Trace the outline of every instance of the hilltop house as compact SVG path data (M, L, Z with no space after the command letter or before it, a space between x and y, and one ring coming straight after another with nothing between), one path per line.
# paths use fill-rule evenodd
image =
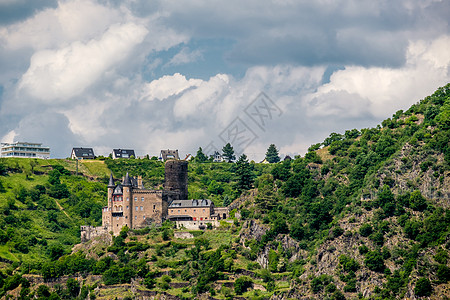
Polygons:
M124 158L129 158L133 157L136 158L136 156L134 150L128 149L113 149L112 156L113 159Z
M159 159L164 162L168 160L174 159L175 160L180 160L178 150L172 150L166 149L168 150L161 150L160 154Z
M79 148L73 148L71 154L71 159L94 159L95 157L94 152L92 148L85 148L81 147Z

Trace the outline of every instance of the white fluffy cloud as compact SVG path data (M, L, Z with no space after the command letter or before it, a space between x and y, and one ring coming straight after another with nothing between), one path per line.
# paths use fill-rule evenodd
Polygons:
M40 98L45 101L52 100L65 100L81 93L88 87L96 82L97 79L106 71L124 60L137 44L141 43L148 31L144 27L130 23L128 24L112 26L103 35L100 40L92 40L85 44L78 42L73 43L67 47L54 51L48 50L40 51L33 55L29 68L22 78L19 88L24 90L34 97Z
M450 6L447 1L403 1L388 3L343 1L335 2L250 1L243 3L217 3L192 1L181 6L175 1L123 1L61 0L52 7L50 3L27 19L23 14L16 23L10 17L7 25L0 25L0 64L3 68L0 77L0 135L5 140L26 140L42 142L50 146L54 157L66 157L73 146L93 146L99 155L107 155L112 147L133 148L140 154L157 155L160 149L175 148L184 153L191 153L213 141L219 149L224 145L220 135L234 119L239 118L257 135L255 141L245 149L251 159L260 160L269 144L275 143L283 153L293 155L305 152L309 145L322 141L331 132L341 132L346 129L373 126L399 109L404 109L450 81L450 32L446 12ZM278 105L281 113L270 119L263 131L244 111L262 90ZM221 68L238 64L241 71L227 72ZM195 76L197 69L203 69L205 76ZM216 41L208 48L209 39Z
M359 66L350 66L343 70L337 71L331 76L330 83L320 86L316 92L307 96L307 107L312 114L326 116L338 114L342 117L355 115L359 113L370 112L380 119L386 118L399 109L404 109L416 101L430 94L439 86L446 84L450 77L450 52L444 49L450 49L450 36L443 36L431 42L421 41L411 42L408 48L406 64L401 68L366 68Z

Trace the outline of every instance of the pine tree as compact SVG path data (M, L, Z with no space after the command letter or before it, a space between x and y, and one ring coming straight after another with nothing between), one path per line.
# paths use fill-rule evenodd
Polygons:
M198 162L202 163L207 161L208 159L207 157L203 152L201 147L199 147L199 148L196 155L195 160L196 158L196 162Z
M266 160L270 163L276 163L280 161L280 159L278 151L275 145L273 144L271 144L267 150L266 155Z
M252 171L252 167L248 161L246 154L242 154L239 158L239 159L236 163L237 186L237 190L240 192L251 189L254 179L254 175Z
M229 162L230 162L234 161L236 157L235 158L234 150L230 143L228 143L223 147L222 152L223 150L223 157Z

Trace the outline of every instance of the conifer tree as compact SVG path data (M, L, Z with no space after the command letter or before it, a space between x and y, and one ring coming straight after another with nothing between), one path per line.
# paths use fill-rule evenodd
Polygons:
M254 179L254 175L252 171L252 167L248 161L246 154L242 154L239 158L239 159L236 163L237 186L237 191L241 192L245 190L249 190L252 186Z
M208 160L207 156L203 153L203 151L201 147L200 146L197 152L196 157L195 156L196 161L202 163L207 161Z
M235 158L234 150L230 143L227 143L222 149L223 153L223 157L228 161L226 162L232 162L234 161L236 157Z
M270 163L276 163L280 161L280 159L278 151L275 145L273 144L271 144L267 150L266 155L266 160Z

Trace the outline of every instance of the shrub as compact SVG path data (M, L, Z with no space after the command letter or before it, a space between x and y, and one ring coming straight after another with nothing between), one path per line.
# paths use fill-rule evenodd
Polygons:
M373 229L371 225L367 223L366 223L362 225L359 230L360 235L362 235L364 237L368 237L373 231Z
M414 293L418 296L420 297L425 296L430 296L432 292L432 288L430 280L427 278L423 277L418 280L414 289Z
M251 278L247 276L242 276L238 278L237 278L234 283L234 288L237 295L238 293L238 295L246 292L248 288L250 288L251 287L253 282Z
M383 272L385 268L384 261L382 255L379 251L369 251L366 255L365 261L365 265L371 270L377 272Z

